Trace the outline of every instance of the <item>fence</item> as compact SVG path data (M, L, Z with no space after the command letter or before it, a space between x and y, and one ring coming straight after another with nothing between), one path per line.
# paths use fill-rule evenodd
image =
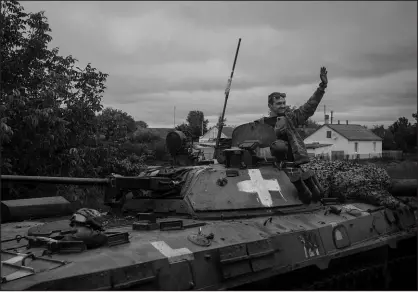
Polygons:
M386 150L382 151L382 157L384 158L401 159L404 157L403 152L398 150Z
M329 160L352 160L373 159L387 159L400 160L404 158L404 155L402 151L384 151L381 153L357 154L332 155L328 154L319 154L317 155L313 154L309 154L310 157L315 157L320 159Z

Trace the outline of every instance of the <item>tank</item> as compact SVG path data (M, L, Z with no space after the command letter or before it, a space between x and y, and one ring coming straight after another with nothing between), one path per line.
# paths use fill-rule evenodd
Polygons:
M266 290L313 289L317 290L392 289L416 289L416 267L417 199L409 196L408 203L396 209L387 208L356 199L341 200L325 195L313 172L303 172L291 162L282 160L283 148L281 144L271 151L272 157L260 156L259 149L267 147L275 140L274 129L265 124L249 123L237 127L233 132L231 147L222 151L222 159L201 160L192 150L181 132L168 133L167 146L174 159L171 166L150 166L137 177L125 177L114 175L100 179L1 176L2 182L32 182L72 184L97 184L105 186L104 202L112 209L112 217L103 214L105 243L92 247L80 241L65 241L58 239L73 232L67 200L60 198L2 201L2 225L2 289L8 290ZM403 193L416 189L416 182L397 183L392 191L401 200L406 201ZM295 177L299 173L306 180L305 189L298 186Z

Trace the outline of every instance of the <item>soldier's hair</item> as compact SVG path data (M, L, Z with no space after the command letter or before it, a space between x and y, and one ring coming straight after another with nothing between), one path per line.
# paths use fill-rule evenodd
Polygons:
M286 95L287 94L278 92L275 92L271 93L268 97L268 104L272 104L275 100L276 99L280 97L286 97Z

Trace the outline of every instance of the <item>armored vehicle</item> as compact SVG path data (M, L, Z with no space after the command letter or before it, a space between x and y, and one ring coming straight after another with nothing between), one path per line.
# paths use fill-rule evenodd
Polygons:
M369 289L416 289L416 237L417 227L416 198L410 197L408 204L392 209L349 198L342 203L338 198L325 197L314 173L304 172L290 162L280 159L280 146L273 158L259 157L256 150L271 144L275 138L274 129L267 124L248 123L235 128L232 138L232 147L223 151L222 159L200 161L187 150L183 135L178 132L169 133L166 144L175 159L173 165L149 167L137 177L124 177L115 175L102 179L2 176L2 182L34 182L70 184L100 184L106 186L104 202L111 208L113 216L101 215L103 229L96 229L92 234L106 240L94 243L88 240L64 240L68 234L77 233L68 201L60 197L9 201L2 201L2 223L2 290L204 290L249 289L253 290L326 289L340 290ZM305 183L303 188L296 186L298 172Z

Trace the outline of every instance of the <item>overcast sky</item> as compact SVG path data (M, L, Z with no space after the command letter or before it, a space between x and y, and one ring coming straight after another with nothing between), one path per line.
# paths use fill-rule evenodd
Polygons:
M325 106L334 112L334 119L370 126L377 124L389 125L402 115L410 119L417 108L417 2L260 2L123 2L119 1L39 2L21 2L26 10L32 12L44 10L52 30L52 46L58 46L62 55L73 55L84 65L88 63L109 75L103 104L125 111L137 120L144 120L152 127L173 127L173 107L176 106L176 124L182 123L190 110L202 110L212 126L222 110L225 89L232 65L238 39L242 40L226 112L227 124L237 125L251 121L267 114L267 95L274 91L287 92L288 104L300 106L312 95L320 81L319 74L321 65L328 68L329 87L313 118L322 124Z

